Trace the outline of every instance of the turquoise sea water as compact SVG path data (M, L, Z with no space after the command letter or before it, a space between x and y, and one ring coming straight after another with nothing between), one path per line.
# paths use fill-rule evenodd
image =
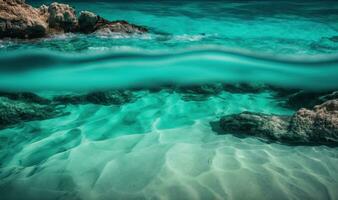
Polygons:
M166 88L158 90L163 84L178 85L222 83L263 83L290 89L297 88L319 91L338 90L338 3L334 1L99 1L64 1L79 10L91 10L110 20L121 19L150 28L150 33L143 35L77 35L69 34L32 41L0 40L0 90L34 92L46 98L64 94L85 93L94 90L139 88L131 92L137 98L128 104L107 106L90 104L82 105L68 105L64 107L68 115L46 120L22 123L0 131L0 195L5 199L321 199L338 199L338 147L319 146L292 146L245 136L239 137L229 134L217 135L211 122L217 121L221 116L247 111L271 114L290 115L296 111L282 106L274 91L266 90L252 93L223 91L212 95L193 98L188 94ZM36 6L49 1L26 1ZM155 87L158 91L147 90Z

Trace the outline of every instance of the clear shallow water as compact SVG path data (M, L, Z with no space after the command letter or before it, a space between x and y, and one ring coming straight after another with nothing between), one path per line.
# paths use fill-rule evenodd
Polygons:
M256 198L263 199L288 198L303 199L336 199L338 155L337 149L323 146L288 146L275 143L269 143L248 137L240 138L230 135L219 136L215 135L209 123L224 115L247 110L267 113L290 114L292 111L278 107L269 94L249 95L225 93L212 97L205 101L183 101L180 94L163 91L155 94L142 92L136 94L143 97L132 103L121 106L107 106L87 105L66 107L72 114L60 118L26 123L15 128L0 131L2 149L1 154L2 159L1 170L2 193L18 199L24 194L25 199L32 199L43 196L47 199L109 199L113 197L117 199L229 199Z
M84 105L69 105L65 108L70 114L62 117L46 120L23 123L0 131L0 192L5 199L95 199L296 199L338 199L338 151L337 147L317 146L291 146L266 141L252 137L236 137L230 134L217 135L211 122L217 121L221 116L246 111L285 115L291 115L294 111L280 106L280 101L271 90L253 94L223 92L198 101L186 101L186 94L165 90L151 93L145 90L132 92L138 97L135 101L120 106ZM180 2L175 1L159 2L92 2L76 1L70 3L80 10L90 10L110 19L122 19L151 28L151 34L140 36L127 36L117 35L101 36L67 35L42 40L28 41L1 41L0 46L0 89L34 91L45 97L68 93L83 92L99 89L133 87L150 87L165 83L177 84L221 82L229 83L248 82L267 83L289 88L301 88L319 90L338 89L337 44L332 37L337 35L338 4L333 1L320 1L296 2L280 1L272 3L267 1L251 2ZM42 3L34 1L35 6Z
M273 1L217 1L134 1L130 2L122 1L98 1L94 3L87 1L63 1L72 5L78 10L88 10L98 13L103 17L112 20L122 19L137 24L146 26L151 30L150 34L138 37L132 36L127 37L119 35L103 36L71 36L61 37L57 39L29 42L25 45L15 42L2 44L1 50L28 49L50 49L69 52L77 51L117 50L134 48L139 49L157 50L172 50L192 46L215 45L229 48L274 54L289 55L300 55L337 54L338 46L337 40L330 39L337 35L338 4L334 1ZM47 3L52 1L27 1L38 7L43 3Z

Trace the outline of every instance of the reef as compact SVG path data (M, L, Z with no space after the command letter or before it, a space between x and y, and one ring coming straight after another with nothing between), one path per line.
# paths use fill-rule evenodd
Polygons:
M54 105L44 105L36 103L31 103L33 102L28 103L24 101L12 100L6 97L0 97L0 129L5 128L12 125L27 121L42 120L60 116L64 114L61 108L57 107Z
M273 140L284 142L316 143L338 143L338 99L326 101L322 104L316 106L312 109L303 108L299 110L292 116L286 116L270 115L258 113L246 112L225 116L220 119L219 124L222 130L221 134L227 133L238 134L246 134Z
M108 106L109 105L121 105L127 103L128 103L134 100L134 98L131 92L129 91L113 90L109 90L107 91L103 91L91 92L86 94L74 95L63 95L54 97L53 101L58 104L71 104L75 105L80 104L95 104Z
M48 104L52 103L51 102L50 100L42 97L34 93L28 92L12 92L0 91L0 97L5 97L9 99L19 101L23 101L27 103Z
M224 91L232 93L246 93L255 94L263 92L267 90L272 89L268 86L263 84L243 83L232 83L234 84L226 83L223 84L219 83L213 83L209 84L197 85L179 86L173 87L173 88L176 92L181 94L184 101L204 101L209 98L209 97L218 95L222 92Z
M131 34L135 33L137 34L149 31L144 27L128 23L127 21L110 21L101 17L100 16L88 11L81 11L78 17L76 10L69 5L55 2L49 5L50 6L43 5L38 8L35 8L25 3L25 0L0 0L0 38L10 38L29 39L47 37L53 35L65 33L81 33L85 34L96 33L100 34L115 33Z
M134 101L136 97L133 95L131 91L125 90L109 90L105 91L99 91L76 95L64 95L56 96L51 100L40 96L34 93L28 92L0 92L0 129L6 128L12 125L18 124L22 122L34 121L35 120L43 120L61 116L68 114L68 113L64 111L65 106L69 104L75 105L82 104L94 104L107 106L114 105L120 105L128 103Z
M319 144L338 143L338 105L337 92L324 92L318 93L299 90L286 90L275 88L274 91L284 98L284 104L293 107L303 107L297 111L291 116L287 116L248 112L223 116L217 123L221 130L217 133L222 134L228 133L249 135L276 141L295 143L314 143ZM134 93L133 89L118 90L110 89L112 90L97 91L86 93L60 95L50 98L46 98L30 92L0 92L0 129L22 122L47 119L65 114L62 108L70 104L72 105L93 104L108 106L115 105L120 106L134 101L138 97ZM237 85L221 84L209 84L205 85L181 86L165 88L169 93L178 92L184 101L203 101L210 97L219 95L222 91L226 91L230 88L232 92L251 93L261 92L273 87L263 85L260 90L258 86L241 84Z

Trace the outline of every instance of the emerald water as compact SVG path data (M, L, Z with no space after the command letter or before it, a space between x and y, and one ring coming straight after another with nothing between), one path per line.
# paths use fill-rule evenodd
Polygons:
M223 116L246 111L284 115L292 115L296 110L282 106L284 99L278 97L275 91L265 90L254 92L223 91L209 95L187 93L163 86L172 85L199 85L215 83L236 84L241 83L267 84L288 89L302 89L314 91L338 90L338 3L334 1L120 1L61 1L72 5L78 10L90 10L110 20L120 19L147 27L151 32L143 35L83 35L67 34L39 40L0 40L0 91L24 91L33 92L51 100L55 95L85 93L91 91L113 89L129 89L136 99L121 105L102 105L90 104L68 105L63 108L67 114L55 118L22 123L0 130L0 199L175 199L338 199L338 148L324 145L289 145L248 136L237 136L232 134L218 135L213 124ZM26 1L36 7L51 1Z

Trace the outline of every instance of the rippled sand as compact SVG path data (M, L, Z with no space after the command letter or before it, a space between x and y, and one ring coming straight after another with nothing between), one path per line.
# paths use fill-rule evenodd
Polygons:
M289 146L261 141L256 138L245 137L241 138L230 135L216 135L209 123L223 115L248 110L269 113L288 114L292 112L278 107L269 94L249 95L224 93L204 101L184 101L180 94L163 92L157 93L138 92L139 99L132 103L121 106L80 105L67 107L70 115L54 119L27 123L18 127L0 131L0 194L6 199L79 199L254 199L338 199L338 149L322 146Z

